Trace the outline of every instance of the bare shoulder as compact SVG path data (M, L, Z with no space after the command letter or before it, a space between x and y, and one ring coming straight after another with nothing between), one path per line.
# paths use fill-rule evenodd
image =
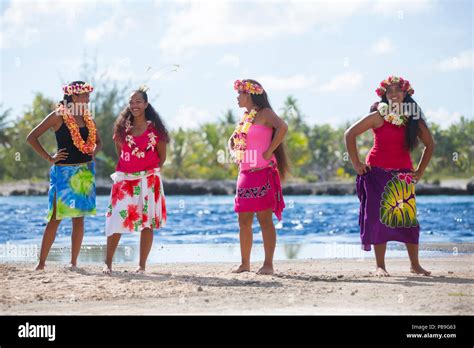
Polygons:
M279 116L270 108L266 108L259 110L257 116L259 120L258 124L259 123L262 124L268 127L275 127L275 126L280 120Z
M267 118L278 117L278 115L270 108L267 107L260 110L259 110L258 114L263 118Z
M382 116L378 110L375 111L366 116L366 118L370 123L374 129L378 128L382 126L384 122L384 120Z
M62 118L57 112L57 109L56 109L46 116L44 122L45 122L55 131L56 131L61 127L62 123L63 123Z
M384 121L379 112L375 111L363 117L353 124L350 128L346 130L346 135L353 135L357 136L371 129L375 129L381 127Z

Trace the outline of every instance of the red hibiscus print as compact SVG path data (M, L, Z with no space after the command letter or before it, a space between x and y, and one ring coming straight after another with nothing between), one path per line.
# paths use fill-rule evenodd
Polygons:
M407 173L399 173L398 175L398 179L401 180L405 181L408 185L409 184L413 181L413 176L411 174Z
M162 200L162 218L165 222L166 220L166 207L165 198L163 195Z
M122 200L125 196L123 191L122 190L122 186L123 182L119 182L114 184L113 183L112 190L112 195L111 193L112 199L112 206L115 206L118 201Z
M145 224L148 222L148 215L146 214L142 214L142 223Z
M154 185L155 181L155 176L153 175L151 175L147 177L147 187L150 188Z
M128 205L127 212L127 216L126 218L123 222L123 226L129 230L132 231L134 230L134 222L135 222L139 219L140 215L138 212L138 206L136 205Z
M160 187L161 187L159 178L157 177L155 180L154 192L154 196L155 202L157 202L160 195Z
M133 197L134 191L134 187L138 185L140 180L139 179L137 180L124 180L122 186L122 190L129 196Z

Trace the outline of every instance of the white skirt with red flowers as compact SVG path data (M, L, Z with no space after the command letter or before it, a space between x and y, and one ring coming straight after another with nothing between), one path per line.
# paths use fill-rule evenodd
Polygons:
M127 233L140 232L146 228L157 229L166 225L166 209L164 192L159 167L151 170L132 173L116 172L111 175L112 180L114 181L111 192L110 199L106 215L106 223L105 232L107 237L117 233Z

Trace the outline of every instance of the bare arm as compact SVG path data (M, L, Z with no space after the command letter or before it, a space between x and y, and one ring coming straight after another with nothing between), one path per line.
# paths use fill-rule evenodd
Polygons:
M159 166L161 168L165 162L167 153L166 152L166 146L167 146L166 142L160 141L159 141L156 146L156 150L157 149L160 161Z
M54 129L58 122L58 117L55 111L44 117L46 118L30 132L27 137L26 140L39 155L44 159L51 163L55 163L56 162L67 158L68 153L65 152L65 149L60 149L55 155L51 156L43 147L39 141L38 138L51 128Z
M96 146L92 154L92 156L94 156L101 150L103 145L101 139L99 132L96 125ZM95 124L95 121L94 122Z
M428 128L424 122L420 120L420 130L418 135L425 147L423 150L419 165L413 174L414 180L419 181L423 175L426 168L432 156L434 151L435 145L433 138Z
M270 126L275 129L275 132L273 138L269 147L263 154L263 159L270 160L273 153L276 149L282 142L288 130L288 125L270 109L267 109L262 115L266 124Z
M120 142L116 141L114 141L117 157L120 158L121 154L121 146Z
M235 132L235 130L229 139L228 142L228 148L230 152L232 152L234 147L234 143L233 139Z
M379 124L381 117L378 111L372 113L361 119L354 124L348 129L344 132L345 145L354 168L359 175L365 174L370 167L360 161L359 155L356 143L356 137L361 134L372 128L376 128Z

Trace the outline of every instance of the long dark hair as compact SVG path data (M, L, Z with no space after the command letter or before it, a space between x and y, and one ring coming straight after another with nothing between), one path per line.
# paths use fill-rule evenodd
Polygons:
M121 112L114 124L114 139L121 143L125 140L126 127L126 122L129 121L132 125L134 117L130 110L130 106L126 106ZM158 133L160 141L163 141L168 144L170 140L168 132L161 118L158 113L153 107L149 102L145 112L145 118L153 123L154 126ZM148 101L148 97L146 92L141 90L136 90L132 92L132 96L137 93L141 94L146 103Z
M409 116L405 134L405 147L410 151L414 150L418 145L419 141L418 137L420 130L420 121L427 127L426 123L424 119L424 115L421 109L415 100L407 93L403 101L403 105L408 105L411 107L407 108L408 111L405 116ZM383 94L380 101L375 103L371 106L370 111L371 112L377 111L378 104L381 102L389 104L388 98Z
M290 171L290 165L287 153L285 141L282 141L276 149L274 153L276 158L279 172L281 179L285 180L286 176ZM250 94L251 99L253 103L256 107L257 111L261 110L265 108L269 108L273 110L269 101L267 94L264 89L262 94ZM241 82L250 82L257 85L262 86L259 82L250 79L246 79ZM274 129L272 137L274 136L275 132Z
M72 103L73 103L72 95L68 95L64 94L62 100L58 102L58 106L61 105L67 106ZM74 81L68 84L68 86L79 85L84 85L85 83L86 82L82 81L77 80L79 81Z

